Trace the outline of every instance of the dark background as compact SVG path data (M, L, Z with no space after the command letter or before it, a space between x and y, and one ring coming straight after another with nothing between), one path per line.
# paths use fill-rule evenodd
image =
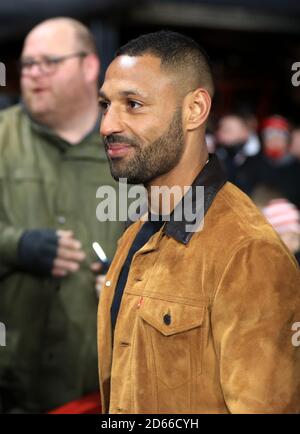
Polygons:
M218 117L226 112L242 108L254 112L259 119L268 114L277 113L287 116L295 123L300 123L299 107L300 103L300 87L293 87L291 81L292 74L291 67L294 62L300 61L300 1L266 0L241 0L237 1L217 0L188 0L184 1L166 0L155 1L147 0L63 0L0 0L0 61L6 65L6 87L0 87L0 108L15 102L19 99L18 61L25 35L37 23L47 18L57 16L71 16L80 20L89 26L95 35L102 62L101 80L116 48L130 39L146 32L166 28L181 31L193 37L206 49L212 62L217 90L214 105L213 116Z

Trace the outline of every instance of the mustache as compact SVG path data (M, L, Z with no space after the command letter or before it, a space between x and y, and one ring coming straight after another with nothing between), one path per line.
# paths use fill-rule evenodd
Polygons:
M127 144L133 146L138 146L137 142L134 140L122 135L114 134L109 135L104 137L104 142L107 147L109 144L118 143L122 143Z

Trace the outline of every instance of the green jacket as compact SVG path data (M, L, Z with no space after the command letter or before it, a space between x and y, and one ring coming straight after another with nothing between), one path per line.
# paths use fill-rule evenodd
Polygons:
M98 260L92 248L92 241L99 241L108 257L112 258L117 241L123 230L124 223L99 222L96 217L96 208L99 201L96 197L96 190L101 185L117 186L111 176L103 145L97 132L93 131L77 145L71 145L48 130L32 121L21 106L16 106L0 113L0 320L6 327L6 347L0 347L0 400L11 401L11 406L21 407L27 411L46 411L97 389L98 384L97 371L96 328L97 297L95 290L95 276L89 269L91 262ZM79 272L62 279L40 277L19 271L17 265L18 242L25 229L66 229L73 230L76 238L80 240L87 257Z

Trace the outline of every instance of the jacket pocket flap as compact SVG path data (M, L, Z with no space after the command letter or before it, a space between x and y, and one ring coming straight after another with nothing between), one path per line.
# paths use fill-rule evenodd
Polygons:
M193 306L184 304L165 301L158 299L149 299L145 297L141 306L139 316L145 321L164 335L168 336L187 331L200 326L203 325L205 308L204 306Z

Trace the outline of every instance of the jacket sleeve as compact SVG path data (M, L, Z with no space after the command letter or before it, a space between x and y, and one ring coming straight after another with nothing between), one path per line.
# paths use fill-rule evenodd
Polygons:
M0 115L0 278L10 272L16 264L18 253L18 244L24 229L15 227L10 223L6 213L4 194L6 188L5 181L5 162L7 157L4 149L10 148L10 141L8 131L14 128L15 124L8 123L4 114L6 112L1 110ZM13 155L9 154L9 158L13 160Z
M214 342L220 365L221 386L226 404L230 413L300 413L300 347L295 345L293 324L300 321L300 286L299 269L296 262L281 243L273 243L259 240L245 243L232 257L218 286L212 310L212 326Z
M21 237L23 233L23 229L14 227L7 224L0 220L0 279L5 275L11 271L17 264L18 258L18 244Z

